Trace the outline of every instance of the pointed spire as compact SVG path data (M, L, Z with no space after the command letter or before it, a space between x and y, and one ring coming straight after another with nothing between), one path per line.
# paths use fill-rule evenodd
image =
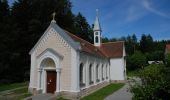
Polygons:
M56 13L54 11L52 15L53 17L53 18L51 22L52 23L56 23L55 18Z
M97 16L99 16L98 11L98 9L96 9L96 19L94 25L93 31L101 31L101 29L99 21L99 17Z

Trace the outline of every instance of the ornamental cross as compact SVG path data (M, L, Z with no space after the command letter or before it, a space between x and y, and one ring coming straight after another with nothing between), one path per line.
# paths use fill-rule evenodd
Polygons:
M98 17L99 13L98 15L99 10L97 8L96 10L96 14Z
M55 12L51 15L53 15L53 20L55 20L55 17L56 13Z

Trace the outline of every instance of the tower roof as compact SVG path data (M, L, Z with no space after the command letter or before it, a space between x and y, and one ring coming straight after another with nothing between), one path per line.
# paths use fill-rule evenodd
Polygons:
M96 19L94 25L93 31L101 31L101 29L99 21L98 12L98 8L96 11L97 15L96 13Z

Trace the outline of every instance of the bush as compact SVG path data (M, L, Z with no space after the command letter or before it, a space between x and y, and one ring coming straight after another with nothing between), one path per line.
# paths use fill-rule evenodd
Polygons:
M170 67L170 53L167 53L165 56L166 65L169 67Z
M136 100L167 100L167 98L170 98L170 68L166 67L163 65L150 65L144 68L144 69L139 71L138 76L139 77L141 78L141 84L137 84L137 83L131 87L131 92L135 93L134 94L134 95L133 99Z
M142 67L146 65L146 59L145 55L138 51L136 51L133 55L128 57L127 60L127 69L129 70L133 70L141 68L144 68Z

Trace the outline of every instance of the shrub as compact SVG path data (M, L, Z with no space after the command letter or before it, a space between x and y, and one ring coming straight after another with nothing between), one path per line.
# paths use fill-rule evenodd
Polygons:
M165 56L166 65L169 67L170 67L170 53L167 53Z
M133 70L141 68L146 65L146 59L145 55L138 51L136 51L133 55L128 57L127 60L127 69L129 70Z
M166 67L163 65L150 65L144 68L144 69L139 71L138 76L139 77L141 78L141 84L137 84L137 83L131 87L131 92L135 93L134 94L134 95L133 99L136 100L160 100L164 99L162 100L167 100L167 98L170 98L170 68Z

